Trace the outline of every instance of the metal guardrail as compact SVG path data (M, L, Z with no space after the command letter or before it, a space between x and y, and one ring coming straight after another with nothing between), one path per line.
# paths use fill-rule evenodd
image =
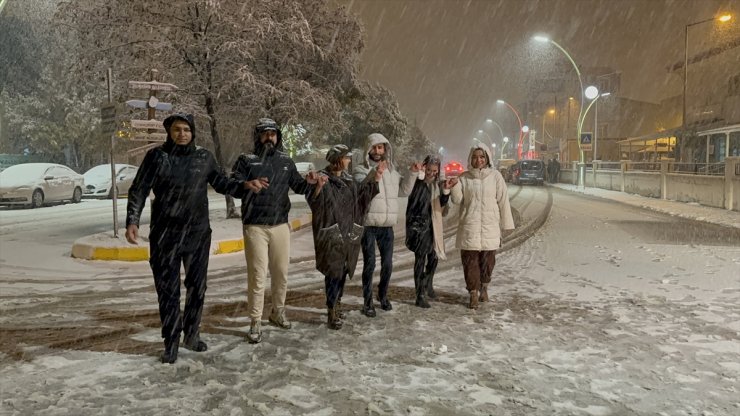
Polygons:
M725 176L725 163L684 163L676 162L669 164L669 172L687 174L714 176Z
M715 163L695 163L673 162L668 162L667 169L669 173L674 173L695 175L718 176L725 176L725 162ZM625 171L661 172L661 162L609 161L611 162L599 162L595 163L597 171L621 171L623 164ZM735 175L740 177L740 165L735 165ZM587 168L591 167L591 164L586 164Z
M632 162L627 164L627 170L632 171L636 170L643 171L648 171L653 172L661 170L661 163L657 162Z

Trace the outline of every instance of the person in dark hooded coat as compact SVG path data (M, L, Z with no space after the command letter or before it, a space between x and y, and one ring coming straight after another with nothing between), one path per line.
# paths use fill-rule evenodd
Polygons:
M410 170L409 180L414 182L412 190L408 198L406 213L406 247L415 254L414 271L414 278L416 294L416 306L427 308L431 307L425 297L435 298L433 287L433 279L439 259L446 259L443 235L443 208L447 206L450 195L450 189L458 182L455 177L439 182L439 173L442 162L438 156L429 155L420 163L414 163Z
M247 266L248 315L251 320L247 338L250 343L258 343L262 341L261 323L264 306L265 283L269 269L272 309L268 319L270 323L284 329L288 329L292 327L285 314L285 302L287 291L287 277L290 258L290 230L288 224L288 216L290 209L289 189L298 194L304 194L308 185L306 179L299 174L293 160L283 151L281 130L275 121L266 118L259 120L254 130L254 153L240 156L231 171L234 178L247 181L247 188L241 195L241 205L245 254Z
M223 175L212 153L195 145L195 127L192 115L174 114L163 121L168 136L164 144L148 151L128 192L126 227L126 239L133 244L138 244L138 229L142 211L150 191L155 195L152 204L149 241L150 247L150 265L153 273L157 294L165 348L161 356L162 363L174 363L177 358L181 330L185 333L183 346L194 351L205 351L208 345L200 339L199 328L205 295L211 236L207 191L209 183L218 193L236 195L246 184L242 181L230 179ZM186 274L184 284L187 290L184 314L180 310L180 269L182 263Z
M343 324L339 304L347 276L353 277L359 255L363 230L362 223L373 197L379 193L379 182L385 169L380 165L361 183L356 182L348 172L351 161L351 152L347 146L339 144L334 146L327 152L326 159L330 164L318 173L309 173L309 181L317 183L309 185L306 198L312 212L312 225L317 269L325 276L326 303L328 311L327 325L331 329L341 329Z

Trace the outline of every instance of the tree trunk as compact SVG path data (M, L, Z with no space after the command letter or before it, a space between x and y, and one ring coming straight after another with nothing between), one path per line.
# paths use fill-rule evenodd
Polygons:
M213 98L210 94L206 94L205 99L205 105L209 120L211 134L214 145L214 154L219 165L225 170L225 159L223 155L218 131ZM233 197L229 195L225 195L226 207L226 218L239 218L240 215L235 206Z

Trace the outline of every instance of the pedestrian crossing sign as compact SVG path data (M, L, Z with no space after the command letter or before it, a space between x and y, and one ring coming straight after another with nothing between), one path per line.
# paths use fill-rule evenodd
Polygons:
M587 133L581 133L580 140L580 146L582 151L592 151L593 133L589 132L585 132Z

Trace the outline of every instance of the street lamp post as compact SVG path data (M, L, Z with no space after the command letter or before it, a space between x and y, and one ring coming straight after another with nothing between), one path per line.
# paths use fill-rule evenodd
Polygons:
M593 159L596 159L597 154L598 134L598 105L596 102L599 98L608 96L612 93L606 92L608 93L603 93L598 96L594 101L594 108L595 112L594 119L594 134L593 155Z
M584 116L583 105L585 94L580 70L570 55L563 47L553 40L543 36L536 36L532 39L536 41L550 43L559 49L568 59L571 63L577 74L579 82L581 97L579 108L579 115L577 125L577 135L576 139L579 147L579 163L578 168L579 172L578 177L579 185L584 186L583 180L585 179L585 155L580 142L581 128Z
M547 133L545 129L545 125L547 114L552 115L556 114L554 109L551 109L543 113L542 118L542 128L543 142L547 144ZM552 135L550 135L551 137L552 139Z
M687 99L688 65L688 52L689 38L688 36L690 27L716 20L722 22L726 22L732 19L732 15L726 14L719 17L715 17L695 22L685 25L684 59L683 76L682 112L681 147L682 149L685 142L687 121Z
M502 148L500 154L500 159L503 159L505 148L509 141L509 138L505 136L504 138L503 136L503 143Z
M491 136L483 130L481 129L479 129L478 132L478 134L483 134L488 138L489 142L492 146L495 146L495 144Z
M580 120L582 116L583 112L583 103L584 91L582 79L580 71L577 65L573 59L570 55L563 47L553 40L543 36L535 36L534 39L539 42L544 42L549 43L553 45L561 51L568 59L577 73L580 88L581 98L579 106L579 115L578 120ZM579 142L579 162L584 164L584 153L580 146L580 140ZM580 138L580 133L579 131L577 139Z
M581 151L581 160L578 166L578 186L585 187L585 169L584 152L581 146L580 139L582 131L582 126L588 112L598 99L600 97L598 89L594 86L588 86L583 93L584 97L592 101L591 102L578 120L577 133L580 153Z
M516 109L504 100L499 99L496 103L504 104L514 113L517 118L519 125L519 129L518 150L517 159L521 159L521 149L524 131L523 130L524 125L523 124L520 116Z
M488 118L490 119L486 119L486 123L490 123L497 127L498 131L503 139L504 135L501 127L500 124L499 124L492 119Z

